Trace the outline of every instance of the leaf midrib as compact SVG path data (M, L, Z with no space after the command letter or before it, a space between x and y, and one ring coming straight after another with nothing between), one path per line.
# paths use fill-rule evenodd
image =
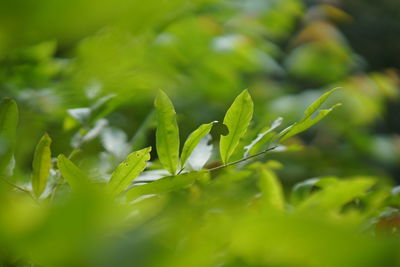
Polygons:
M207 127L205 127L204 126L204 130L200 132L199 136L202 136L200 139L199 137L200 141L203 136L204 133L208 131L208 128L208 124L203 124L206 126L207 126ZM183 165L187 160L190 156L188 152L187 155L188 153L186 160L185 158L185 162L182 161L181 164ZM196 142L191 142L188 147L191 148L193 147L193 143L194 143ZM196 139L198 138L194 138L194 141L198 140ZM192 149L187 149L187 151L189 151ZM182 156L181 154L181 158L182 160ZM195 146L193 149L194 151ZM184 151L185 150L181 151L184 152ZM184 147L185 149L185 144Z
M32 180L35 181L36 185L38 188L38 192L40 192L41 191L39 187L42 180L42 166L49 165L51 164L45 164L45 154L49 151L45 151L48 150L48 145L46 145L46 143L47 140L43 142L45 143L42 149L42 153L41 154L39 150L40 156L37 162L38 166L38 169L34 168L34 175L37 176L37 179ZM33 162L35 163L35 161ZM35 165L37 164L33 164Z
M148 152L147 152L144 154L139 158L138 159L137 163L133 166L130 169L127 175L123 175L125 176L116 184L118 185L114 187L114 190L118 189L120 185L121 185L124 180L125 182L125 178L129 176L132 171L133 170L140 164L142 159L146 156Z
M236 126L233 132L232 138L230 139L228 147L227 152L230 152L230 149L232 145L232 143L236 134L238 130L237 124L238 125L242 118L244 107L244 99L242 99L241 102L239 120L234 120ZM228 153L226 153L225 156L225 163L227 163L229 158L228 155Z
M165 138L164 142L166 145L165 144L167 155L169 157L167 157L170 164L170 169L171 173L173 171L173 173L174 175L176 171L176 165L175 168L172 159L172 155L170 151L170 145L168 141L169 139L168 140L169 135L168 131L166 131L164 137L165 135L164 140ZM166 121L164 117L163 120L163 129L166 129L166 125L165 121ZM173 113L174 116L176 116L176 113ZM174 169L175 169L174 172L173 169Z

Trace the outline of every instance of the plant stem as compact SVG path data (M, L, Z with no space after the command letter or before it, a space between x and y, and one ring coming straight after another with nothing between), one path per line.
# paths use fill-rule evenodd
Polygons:
M52 191L49 197L50 201L54 201L55 196L57 191L61 185L62 185L64 181L64 180L60 173L58 176L59 180L54 186L53 185ZM72 159L73 156L81 152L81 150L80 148L76 148L72 150L68 157L68 159Z
M35 202L35 203L39 204L38 200L34 197L30 191L11 182L9 180L2 176L0 176L1 180L2 180L10 186L15 188L16 189L29 195Z
M178 175L182 173L184 169L185 168L181 168L179 172L176 174Z
M264 154L268 152L277 148L277 146L275 146L270 148L269 148L257 153L241 159L236 161L232 162L216 167L209 169L203 170L201 171L210 172L214 171L224 168L241 163L242 162L246 161ZM137 182L136 183L150 183L155 181L139 181L141 182ZM182 169L176 174L178 175L184 170ZM136 182L134 181L133 183L135 183Z
M232 162L219 166L209 169L206 171L210 172L224 168L241 163L242 162L249 160L255 157L257 157L277 148L277 146L275 146L264 150L260 152L249 156L236 161Z

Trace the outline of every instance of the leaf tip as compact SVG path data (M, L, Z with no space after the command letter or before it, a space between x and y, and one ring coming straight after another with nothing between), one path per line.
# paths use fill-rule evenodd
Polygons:
M251 97L249 90L250 89L244 89L240 95L248 97Z
M45 142L50 144L52 141L51 137L50 136L46 131L42 137L42 140L46 141Z
M337 103L330 108L328 109L331 111L338 107L342 106L344 104L340 103Z
M63 154L59 154L61 155L58 155L57 160L58 164L61 160L62 161L66 159L66 156Z

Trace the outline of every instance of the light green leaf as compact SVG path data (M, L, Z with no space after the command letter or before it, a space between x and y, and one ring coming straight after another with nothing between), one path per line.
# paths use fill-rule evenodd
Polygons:
M246 132L253 115L253 102L250 95L246 89L237 97L231 106L228 110L225 116L223 123L227 126L229 130L229 134L221 137L220 144L220 150L221 158L224 164L228 163L229 160L238 145L240 140Z
M214 123L218 123L215 121L210 123L201 125L201 126L191 133L187 139L184 145L181 156L181 166L184 166L186 162L195 148L199 144L200 140L210 132Z
M0 174L9 174L10 170L9 169L10 162L12 161L16 140L16 131L18 120L18 109L17 105L15 101L9 98L3 98L0 102Z
M87 175L70 160L62 154L58 156L58 159L57 164L59 171L60 169L61 174L67 181L73 191L81 191L82 189L86 189L89 183L89 180Z
M129 154L127 158L119 165L113 173L108 185L111 191L115 194L119 194L129 186L134 179L146 168L146 164L149 159L150 161L150 155L151 147L149 147Z
M36 147L32 167L33 167L32 180L32 187L35 194L38 198L42 194L46 187L47 181L49 174L51 166L51 152L50 148L52 140L46 132L42 137Z
M133 200L143 195L156 194L162 194L182 189L187 187L191 185L198 179L205 178L203 177L209 174L205 172L192 172L173 176L168 176L147 184L135 186L130 189L127 193L127 200Z
M313 189L317 187L320 188L331 185L338 182L338 179L334 177L326 177L322 178L313 178L305 180L296 184L293 188L291 194L291 200L293 204L297 204L304 200L311 195Z
M282 186L280 182L275 173L265 166L261 164L256 164L260 179L258 185L261 190L262 195L261 196L262 203L265 207L269 208L273 208L279 210L283 210L285 204L283 191Z
M306 119L314 114L325 102L332 93L333 93L340 88L334 88L330 90L322 95L308 107L304 113L303 121L305 119Z
M268 128L264 130L260 133L257 136L251 143L244 148L245 150L244 156L245 158L248 157L251 151L267 134L271 133L282 124L283 118L280 117L275 120L272 123Z
M319 111L317 115L313 119L312 116L314 114L333 92L339 88L334 88L321 96L308 107L304 113L303 117L300 121L285 129L280 133L280 141L283 141L308 129L320 121L329 114L332 110L341 105L342 104L337 104L328 109L324 109Z
M310 117L295 124L285 130L280 134L281 138L280 141L283 141L306 130L308 129L320 121L325 117L335 108L341 105L342 104L337 104L328 109L320 110L316 117L312 118Z
M351 180L338 180L337 182L331 183L331 186L327 185L321 190L313 194L308 198L301 203L298 207L298 211L323 212L336 212L340 211L341 207L346 204L358 197L360 197L364 195L368 189L372 187L375 183L374 179L366 178L356 178Z
M160 90L155 100L155 104L157 119L156 142L157 153L161 163L167 171L174 175L179 167L179 147L180 143L179 136L179 131L176 119L176 113L172 103L168 97L164 92Z

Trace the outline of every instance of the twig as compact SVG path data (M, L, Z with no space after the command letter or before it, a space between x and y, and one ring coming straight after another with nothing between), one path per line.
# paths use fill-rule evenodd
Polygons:
M210 172L214 171L231 166L246 161L264 154L268 152L277 148L277 146L275 146L264 150L260 152L241 159L236 161L232 162L216 167L209 169L202 170L201 172ZM157 180L152 180L150 181L139 181L135 182L135 181L132 183L151 183ZM184 170L182 169L176 174L178 175Z
M241 163L242 162L249 160L255 157L257 157L277 148L277 146L275 146L264 150L260 152L249 156L245 158L243 158L239 160L232 162L219 166L209 169L206 171L210 172L224 168Z
M25 192L29 192L28 190L17 185L12 183L5 178L1 176L0 177L3 181L4 181L9 185L21 191Z
M30 191L11 182L9 180L2 176L0 176L1 180L2 180L12 187L13 187L18 190L27 194L38 204L39 204L38 200L34 197Z
M183 166L178 173L177 174L177 175L181 174L184 170Z

